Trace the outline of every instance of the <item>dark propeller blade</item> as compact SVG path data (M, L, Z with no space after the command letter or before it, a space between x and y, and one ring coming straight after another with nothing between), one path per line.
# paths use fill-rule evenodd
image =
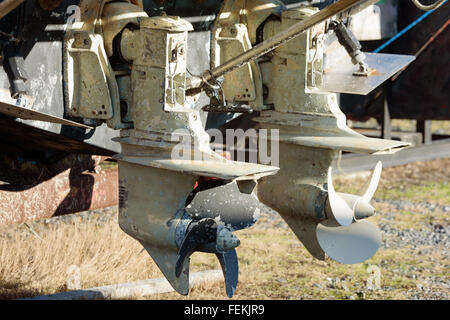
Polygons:
M259 202L253 191L256 184L252 181L238 183L221 180L211 180L203 182L191 193L186 201L185 215L184 222L180 224L180 236L186 235L178 243L179 248L178 257L175 267L175 276L180 276L186 260L196 251L214 253L218 258L224 275L227 294L229 298L233 297L238 283L238 259L235 248L240 244L239 239L232 232L254 225L259 217Z
M183 241L180 247L178 255L178 259L176 263L175 270L176 277L180 276L185 259L190 257L193 252L198 251L203 247L211 243L215 243L217 238L217 225L214 220L210 219L205 219L198 222L192 224Z
M232 231L223 225L218 225L213 219L205 219L198 221L192 221L188 227L186 234L179 248L178 257L175 267L175 273L176 277L180 276L185 262L194 252L198 251L202 252L215 253L221 265L225 280L227 295L231 298L236 290L238 279L238 260L235 248L241 244L239 240L232 232Z
M216 253L217 258L218 258L224 275L227 295L230 298L232 298L235 292L237 286L238 280L238 259L237 254L235 249L233 249L223 253Z

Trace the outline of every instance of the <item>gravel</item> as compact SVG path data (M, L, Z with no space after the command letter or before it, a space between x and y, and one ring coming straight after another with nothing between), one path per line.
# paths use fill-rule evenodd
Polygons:
M374 199L371 201L375 204L378 203L382 203L387 204L393 207L397 211L401 211L410 210L415 213L432 212L450 212L450 206L442 205L434 203L426 202L413 202L406 200L390 200Z
M401 200L387 200L373 199L374 204L381 203L387 204L394 209L386 212L386 210L377 213L382 217L382 221L378 225L382 232L383 238L383 247L393 249L408 246L415 248L426 247L430 246L435 248L422 249L419 253L425 254L431 251L442 250L448 256L448 250L450 243L450 225L445 225L441 223L432 223L424 224L418 229L399 229L392 226L388 221L394 220L396 215L403 211L407 211L412 214L422 215L426 212L450 212L450 206L441 205L427 202L419 203Z
M376 223L382 232L382 245L380 249L407 249L409 254L422 256L426 259L430 259L436 266L443 266L445 270L450 270L450 265L445 265L445 261L450 261L450 225L446 223L426 223L415 229L401 229L393 227L392 221L399 215L406 211L410 214L417 215L432 212L440 212L445 213L450 212L450 206L424 202L415 202L400 200L388 200L374 199L372 204L386 204L389 210L378 211L378 215L382 217L381 222ZM424 275L426 270L423 266L417 265L392 270L396 276L415 280L419 282L414 289L404 290L405 298L413 300L448 300L450 296L450 277ZM361 284L355 283L351 276L342 278L328 278L326 283L313 285L320 289L335 289L352 292L347 299L364 299L366 296L364 292L355 292L354 288L361 288ZM280 216L273 210L263 205L261 209L261 224L281 227L288 228ZM397 286L388 286L384 285L381 290L388 291L398 290ZM381 262L380 268L389 268L388 264ZM444 257L439 259L435 256Z

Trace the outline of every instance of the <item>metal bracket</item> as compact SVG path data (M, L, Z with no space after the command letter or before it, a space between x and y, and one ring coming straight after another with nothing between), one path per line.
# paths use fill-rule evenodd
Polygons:
M120 118L120 102L119 91L114 72L109 62L99 24L103 7L110 0L94 1L81 0L80 4L81 22L76 22L68 29L64 41L64 75L65 83L64 90L67 114L73 117L89 119L110 120ZM114 128L121 129L121 124L114 123Z

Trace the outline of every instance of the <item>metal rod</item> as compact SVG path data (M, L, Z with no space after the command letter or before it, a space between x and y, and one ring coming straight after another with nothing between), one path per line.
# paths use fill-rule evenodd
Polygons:
M310 28L338 14L355 7L355 12L363 9L369 5L378 1L376 0L340 0L306 19L297 23L289 28L266 40L238 56L209 71L206 71L203 75L203 81L210 81L236 69L247 63L252 61L273 50L298 36L305 31ZM193 85L190 89L194 89L196 85Z
M128 299L138 297L143 297L155 294L159 294L173 292L174 290L165 278L158 278L134 282L93 288L66 292L50 295L19 299L20 300L109 300ZM208 270L206 271L192 273L189 275L191 288L206 283L223 280L223 274L221 270Z
M20 4L24 2L24 0L3 0L0 4L0 19L7 15L10 12L20 5Z

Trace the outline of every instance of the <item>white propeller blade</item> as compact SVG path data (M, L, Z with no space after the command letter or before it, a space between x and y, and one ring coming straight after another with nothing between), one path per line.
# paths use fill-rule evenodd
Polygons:
M381 231L372 223L365 221L362 221L351 224L350 226L334 227L328 227L321 224L317 225L316 233L317 239L322 249L328 256L337 261L344 264L353 264L360 263L372 257L377 251L381 244Z
M350 226L353 222L357 221L357 217L362 215L356 213L357 209L363 208L365 212L369 209L369 212L371 207L369 203L376 191L380 180L382 168L382 164L380 160L377 164L369 180L364 187L364 191L362 196L351 196L353 195L344 196L344 194L340 194L335 191L332 180L332 168L330 167L328 171L328 199L334 219L342 226Z
M365 190L361 198L366 202L369 203L372 198L374 195L378 187L379 182L381 177L382 167L382 163L383 162L379 161L376 166L368 182L365 187Z
M334 188L332 178L332 170L331 165L328 170L328 196L329 202L331 209L331 211L335 219L340 225L345 226L349 226L353 221L354 215L353 208L349 206L347 202L337 194Z

